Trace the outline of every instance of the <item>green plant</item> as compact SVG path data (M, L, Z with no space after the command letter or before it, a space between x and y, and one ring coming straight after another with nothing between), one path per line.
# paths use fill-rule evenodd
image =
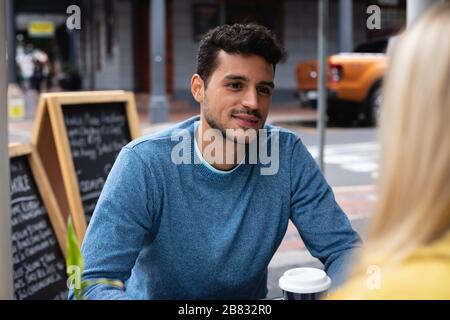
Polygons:
M83 260L76 235L70 216L68 220L67 239L67 253L66 264L67 268L68 282L73 289L74 293L75 300L86 300L85 293L86 289L90 286L96 284L100 284L118 287L119 289L124 289L124 285L122 281L118 280L112 280L104 278L93 280L82 280L83 266Z

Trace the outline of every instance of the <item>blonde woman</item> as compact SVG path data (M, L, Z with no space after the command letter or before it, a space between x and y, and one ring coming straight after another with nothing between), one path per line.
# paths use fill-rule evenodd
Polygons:
M350 279L346 284L331 295L331 299L450 299L450 40L450 3L433 8L399 39L391 55L390 68L384 86L384 100L381 117L381 139L382 147L379 189L379 202L368 232L368 240Z

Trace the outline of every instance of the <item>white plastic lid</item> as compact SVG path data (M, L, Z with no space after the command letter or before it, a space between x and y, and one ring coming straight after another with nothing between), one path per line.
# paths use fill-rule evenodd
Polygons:
M287 270L279 280L279 285L282 290L295 293L304 294L314 293L318 292L322 292L328 290L331 284L331 279L327 276L325 272L319 269L313 268L295 268L293 269Z

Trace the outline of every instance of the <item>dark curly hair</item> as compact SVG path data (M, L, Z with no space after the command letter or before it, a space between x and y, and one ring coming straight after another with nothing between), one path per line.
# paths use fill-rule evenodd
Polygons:
M224 50L227 54L254 54L263 57L268 63L273 65L275 71L276 64L286 58L286 51L280 44L273 33L265 27L257 24L235 24L231 25L221 25L209 31L202 39L200 43L197 55L197 72L204 81L206 86L210 76L217 67L217 63L216 58L220 50Z

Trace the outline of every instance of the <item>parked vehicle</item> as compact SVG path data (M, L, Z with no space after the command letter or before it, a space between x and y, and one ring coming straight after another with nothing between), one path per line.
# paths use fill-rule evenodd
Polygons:
M378 118L381 102L381 88L382 80L388 64L387 57L385 53L388 45L388 39L381 40L364 43L356 47L353 53L342 53L331 55L328 59L329 66L328 75L328 103L327 114L330 122L337 122L358 120L368 125L375 125ZM316 107L317 97L317 60L312 60L299 63L296 70L297 80L297 88L301 106Z

